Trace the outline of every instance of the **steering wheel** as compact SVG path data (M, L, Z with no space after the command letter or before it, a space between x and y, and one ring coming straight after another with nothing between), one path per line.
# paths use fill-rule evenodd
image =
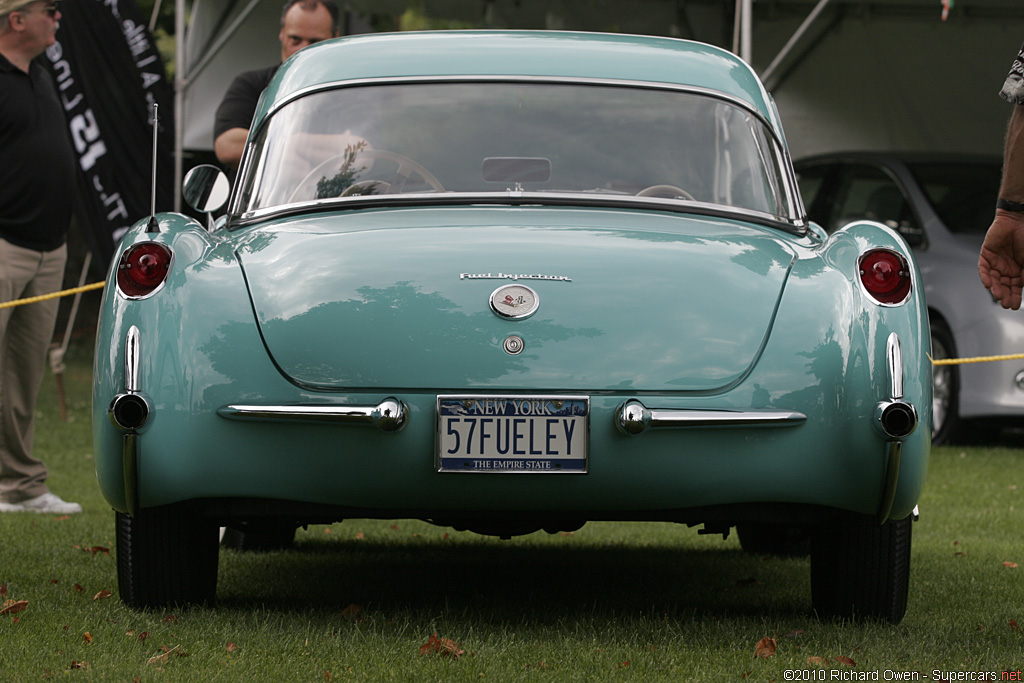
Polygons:
M361 157L391 161L398 165L395 182L390 183L376 180L362 180L355 182L339 196L357 196L370 189L393 193L401 193L410 175L417 174L436 192L445 192L446 190L437 178L418 162L399 154L385 150L363 149L357 153L356 158ZM304 187L328 167L346 157L347 151L328 158L312 169L295 188L288 200L292 202Z
M696 200L691 194L676 186L665 184L658 184L646 188L638 192L636 196L643 197L651 197L674 198L680 197L692 201Z

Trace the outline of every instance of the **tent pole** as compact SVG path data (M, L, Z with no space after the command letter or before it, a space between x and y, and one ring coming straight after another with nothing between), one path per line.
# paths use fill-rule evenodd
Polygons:
M750 64L752 48L752 0L736 0L735 7L733 41L732 52Z
M175 58L174 117L175 132L174 145L174 175L173 179L174 195L174 211L179 212L181 208L181 197L180 186L183 169L184 99L184 90L186 86L186 81L184 76L185 68L185 49L184 34L185 30L186 0L175 0L175 44L176 54Z
M825 8L829 4L830 0L820 0L805 19L797 30L768 66L762 75L761 79L767 89L772 89L769 85L770 80L784 59L788 57L798 43L803 37Z

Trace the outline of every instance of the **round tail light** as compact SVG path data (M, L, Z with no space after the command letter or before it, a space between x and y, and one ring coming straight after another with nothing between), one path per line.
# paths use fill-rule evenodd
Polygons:
M879 303L888 304L899 304L906 300L911 290L911 275L909 266L905 258L899 253L885 249L874 249L863 254L860 259L859 270L861 282L869 295Z
M172 253L166 246L155 242L144 242L132 246L123 253L118 266L116 277L118 287L125 296L134 298L143 297L151 293L166 280L169 270Z

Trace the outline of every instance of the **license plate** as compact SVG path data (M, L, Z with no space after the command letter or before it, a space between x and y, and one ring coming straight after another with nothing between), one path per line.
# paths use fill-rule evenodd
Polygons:
M543 473L585 473L587 469L589 398L576 396L439 396L437 400L438 432L438 464L440 472Z

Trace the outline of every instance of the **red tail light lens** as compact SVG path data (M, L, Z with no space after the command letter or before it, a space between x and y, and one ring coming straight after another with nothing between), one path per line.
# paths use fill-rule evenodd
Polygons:
M122 293L129 297L141 297L150 294L166 279L171 261L171 251L164 245L154 242L146 242L132 246L124 252L118 265L116 277L118 286Z
M884 304L900 304L907 298L911 290L911 275L909 265L902 255L886 249L875 249L862 255L860 261L860 279L867 293L877 301Z

